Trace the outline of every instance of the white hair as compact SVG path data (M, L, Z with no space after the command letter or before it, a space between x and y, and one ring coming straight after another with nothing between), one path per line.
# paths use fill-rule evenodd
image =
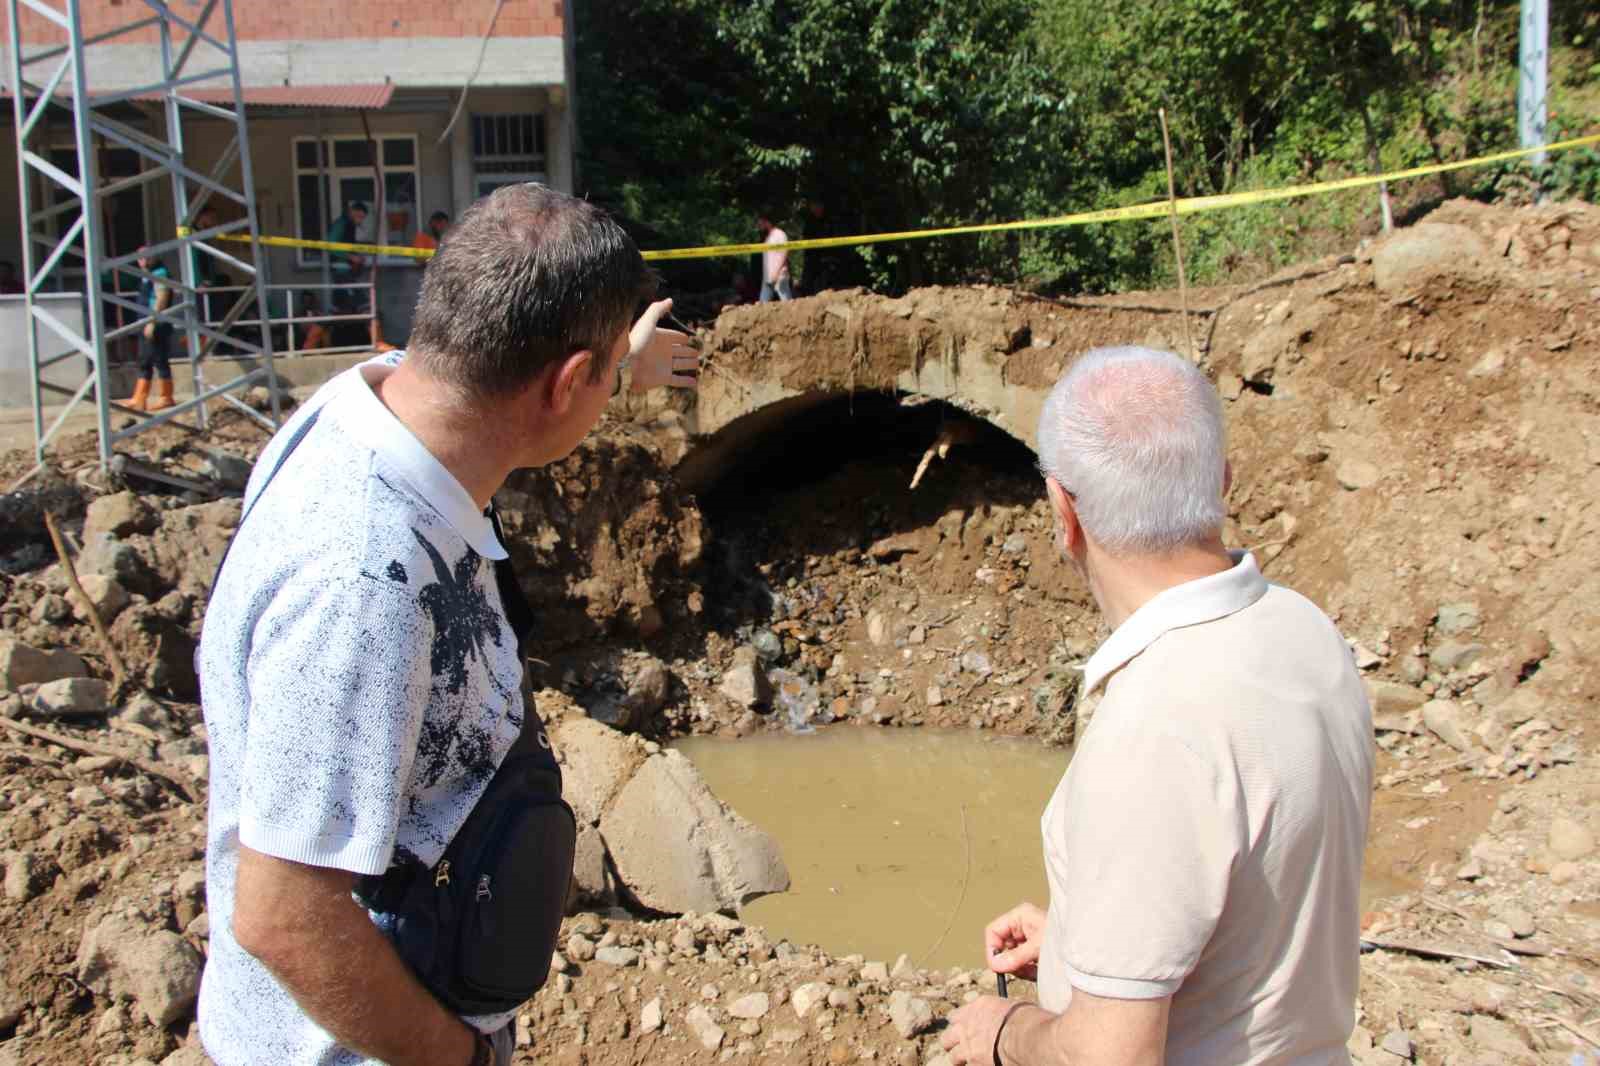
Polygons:
M1220 401L1214 386L1198 368L1173 353L1132 346L1094 349L1080 357L1063 374L1043 404L1038 433L1040 469L1070 494L1083 530L1101 547L1114 554L1159 554L1215 537L1224 522L1225 437Z

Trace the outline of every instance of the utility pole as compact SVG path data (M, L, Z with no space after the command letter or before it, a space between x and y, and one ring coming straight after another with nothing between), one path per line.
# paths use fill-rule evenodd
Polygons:
M1548 0L1521 0L1520 13L1519 85L1518 94L1518 125L1520 145L1525 148L1543 147L1546 141L1548 39ZM1529 158L1536 167L1544 166L1546 154L1541 151Z

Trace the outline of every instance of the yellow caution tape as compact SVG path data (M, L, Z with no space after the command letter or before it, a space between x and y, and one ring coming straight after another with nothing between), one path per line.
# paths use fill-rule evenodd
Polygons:
M654 261L738 256L778 250L798 251L953 236L1071 226L1166 217L1173 213L1173 202L1162 200L1130 206L1102 209L1037 219L790 241L779 244L750 243L642 251L643 259ZM1552 153L1600 143L1600 133L1536 147L1510 150L1461 161L1416 167L1374 176L1366 175L1296 186L1178 199L1175 204L1178 215L1195 214L1254 204L1285 201L1460 170L1527 157L1541 152ZM436 249L324 241L270 236L218 235L219 240L380 256L401 256L420 259L432 258ZM180 226L179 237L193 231Z
M1164 200L1131 206L1095 210L1040 219L830 238L805 239L777 244L754 243L649 251L642 252L646 260L675 260L740 255L776 250L797 250L849 246L907 240L1166 217L1172 213L1172 203ZM1177 212L1181 216L1252 204L1289 200L1474 167L1524 157L1541 152L1557 152L1600 142L1600 133L1533 148L1506 151L1469 160L1411 168L1376 176L1362 176L1287 187L1181 199L1176 201Z

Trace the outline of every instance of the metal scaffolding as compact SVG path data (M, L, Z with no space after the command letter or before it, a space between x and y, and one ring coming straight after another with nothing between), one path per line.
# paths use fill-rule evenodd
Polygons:
M211 242L217 237L247 231L253 247L259 233L231 0L206 0L197 14L182 15L164 0L142 0L142 17L86 37L80 0L7 0L10 35L10 78L16 127L31 392L38 459L78 405L88 399L97 409L100 460L107 465L118 442L193 411L199 429L208 428L207 401L219 398L272 429L280 416L266 295L265 256L255 265L222 251ZM107 345L121 337L137 337L157 321L170 324L185 343L196 395L156 414L135 410L112 401ZM176 276L160 279L138 266L139 251L108 256L103 218L108 197L169 178L177 229L171 237L145 236L152 256L178 255ZM93 45L140 43L141 49L120 49L124 65L129 53L159 55L159 76L138 86L107 91L91 70ZM206 324L198 287L195 250L251 279L219 323ZM232 123L233 139L205 174L187 164L182 120L186 111ZM46 115L70 111L76 152L76 174L50 161ZM163 284L173 291L169 306L157 312L106 285L113 274ZM100 177L96 148L103 145L132 151L143 161L139 173L107 182ZM83 292L83 330L34 297L50 290ZM112 114L142 103L158 105L165 119L163 140ZM22 39L23 8L54 24L67 42L31 46ZM245 217L193 232L194 220L214 196L238 205ZM243 357L225 383L207 386L203 370L219 344ZM43 379L46 370L82 356L91 370L75 390ZM270 421L234 395L263 382L271 395ZM232 109L186 95L199 87L231 95ZM259 341L234 326L252 305L258 308ZM69 397L47 428L45 422L47 397ZM125 312L123 325L109 326L103 319L109 307ZM136 416L127 428L112 428L112 411ZM237 187L227 179L237 162Z

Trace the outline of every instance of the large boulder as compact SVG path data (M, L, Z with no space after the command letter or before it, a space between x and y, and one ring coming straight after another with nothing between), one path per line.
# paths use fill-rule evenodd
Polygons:
M775 840L718 801L693 765L680 753L669 750L647 759L615 798L599 825L618 875L628 892L647 908L668 913L732 911L751 898L788 889L790 879Z
M44 651L23 643L10 635L0 633L0 690L15 690L25 684L40 684L64 678L87 677L89 672L84 660L67 650Z
M580 826L597 824L610 801L644 757L641 749L632 739L601 723L581 716L573 715L560 720L550 730L553 747L562 766L564 796L573 809Z
M184 939L166 929L147 929L120 915L110 915L84 933L77 959L77 979L97 994L133 1001L153 1025L165 1027L185 1018L197 999L202 967L201 957Z
M1379 291L1387 293L1409 292L1436 278L1469 275L1489 262L1490 252L1487 243L1471 228L1460 224L1425 222L1400 231L1385 239L1373 254L1374 280Z

